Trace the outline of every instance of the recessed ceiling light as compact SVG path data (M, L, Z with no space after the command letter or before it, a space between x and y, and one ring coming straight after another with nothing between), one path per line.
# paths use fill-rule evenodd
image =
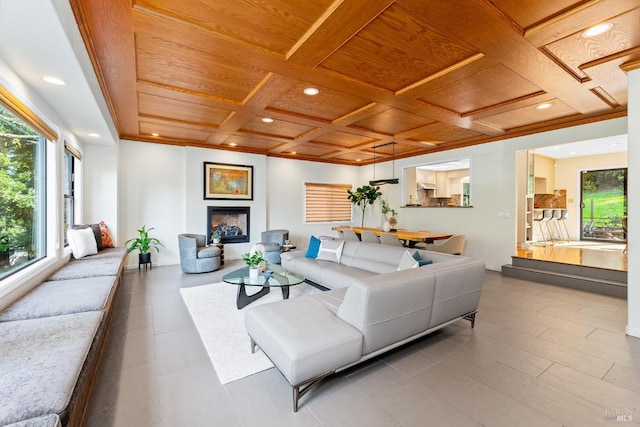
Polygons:
M296 151L292 151L290 154L294 155L297 154Z
M546 109L552 107L552 104L550 103L543 103L536 106L537 109Z
M90 137L97 138L101 136L97 133L89 133L88 136Z
M63 86L68 84L67 82L61 79L51 76L43 76L42 79L44 81L54 85Z
M309 88L305 88L303 91L306 95L313 96L318 94L319 92L320 91L316 88L312 87L307 87Z
M604 33L608 31L613 27L613 23L603 23L591 27L586 30L582 33L582 37L585 38L594 37Z
M265 117L261 119L263 122L267 123L271 123L275 120L274 119L266 117Z
M354 161L359 162L363 161L361 160L363 159L357 159Z
M235 143L229 143L228 145L234 147L238 145Z
M160 135L157 133L151 133L152 136L157 137Z

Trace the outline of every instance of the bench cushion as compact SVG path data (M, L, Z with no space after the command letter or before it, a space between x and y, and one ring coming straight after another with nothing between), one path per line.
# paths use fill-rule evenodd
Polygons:
M50 414L18 422L7 425L5 427L61 427L60 419L57 414Z
M12 423L49 414L57 414L64 410L68 404L84 361L90 348L102 317L102 312L87 312L46 318L0 323L0 401L0 425Z
M119 274L123 259L115 257L103 258L88 258L70 261L49 277L48 280L65 280L104 276L115 276Z
M117 280L117 276L104 276L92 278L50 281L43 283L0 313L0 322L32 319L90 311L99 311L104 309L111 291Z
M360 359L362 351L362 335L357 329L337 318L330 308L320 301L310 296L302 296L294 299L280 301L249 308L245 314L245 326L248 333L283 374L290 384L295 386L313 377L330 372L337 368L350 364Z

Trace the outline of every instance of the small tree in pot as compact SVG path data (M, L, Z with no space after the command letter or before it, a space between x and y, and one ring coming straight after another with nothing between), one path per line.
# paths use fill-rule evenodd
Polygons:
M157 238L149 237L149 232L155 228L146 229L144 224L141 229L138 229L139 237L130 239L125 242L125 246L128 246L128 251L129 253L136 249L139 249L139 264L146 264L150 262L151 256L150 250L153 248L159 253L159 247L165 247Z
M357 188L356 191L347 190L348 194L348 198L353 205L358 205L362 210L362 221L361 226L364 227L364 223L365 213L367 205L372 205L382 193L379 191L380 187L378 186L373 186L368 185Z

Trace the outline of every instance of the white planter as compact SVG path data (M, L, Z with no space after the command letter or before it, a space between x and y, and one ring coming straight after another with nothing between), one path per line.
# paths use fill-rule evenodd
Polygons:
M256 268L250 268L249 271L249 277L253 279L254 279L258 278L259 274L259 270L256 266Z

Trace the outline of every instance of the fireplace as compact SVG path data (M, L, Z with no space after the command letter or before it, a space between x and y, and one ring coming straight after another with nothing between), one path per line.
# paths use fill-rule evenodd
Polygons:
M217 230L221 237L221 243L241 243L250 241L250 207L233 207L207 206L207 229L208 243L212 243L212 234Z

